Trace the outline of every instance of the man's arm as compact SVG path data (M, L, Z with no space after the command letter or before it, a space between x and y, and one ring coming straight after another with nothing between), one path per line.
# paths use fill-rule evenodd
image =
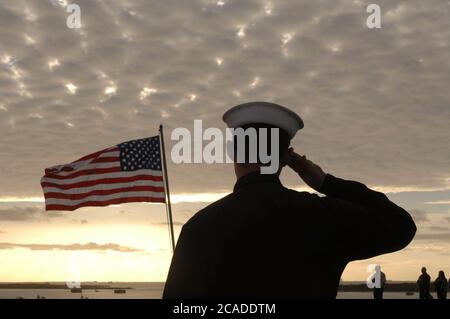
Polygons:
M286 163L297 172L308 185L327 196L319 198L320 203L325 206L330 213L334 235L335 252L347 261L370 258L374 256L399 250L407 246L414 237L416 230L416 226L410 215L403 209L392 202L382 193L369 189L362 183L344 180L323 172L321 168L304 157L295 153L290 149Z
M347 260L366 259L374 256L399 250L407 246L414 237L416 230L416 226L410 215L403 209L392 202L382 193L371 190L364 185L358 182L343 180L327 174L320 191L327 196L320 199L330 212L336 235L336 247Z

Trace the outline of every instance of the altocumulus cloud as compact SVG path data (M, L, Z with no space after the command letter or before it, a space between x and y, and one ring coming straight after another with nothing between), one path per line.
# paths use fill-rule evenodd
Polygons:
M382 8L382 29L370 30L365 27L367 1L225 0L221 2L205 0L167 1L145 0L75 1L81 7L82 29L72 30L66 27L66 1L17 0L0 2L0 166L1 196L40 195L39 181L45 167L75 160L81 156L124 140L156 134L157 125L162 121L168 129L191 126L193 119L203 119L208 126L224 127L219 117L229 106L251 100L268 100L284 104L301 114L305 121L306 127L293 142L294 147L337 175L361 180L371 185L428 189L449 188L450 176L448 120L450 116L449 4L447 0L376 1ZM169 164L173 192L218 192L229 189L234 182L230 166L177 165Z
M450 232L447 231L447 232L428 233L418 234L415 236L415 240L425 240L436 241L447 242L447 244L450 240Z
M409 212L412 216L415 222L417 223L421 223L430 221L428 217L428 213L422 210L416 209L411 209L413 210L409 210Z
M94 242L83 244L78 243L70 244L24 244L16 243L0 242L0 250L5 249L24 248L37 251L40 250L55 250L78 251L84 250L101 251L113 251L126 253L135 252L140 252L140 249L124 246L117 244L112 243L100 244Z
M53 218L59 218L65 216L61 212L53 211L44 211L40 208L36 207L19 207L15 206L15 207L0 209L0 221L19 221L42 220L49 220Z

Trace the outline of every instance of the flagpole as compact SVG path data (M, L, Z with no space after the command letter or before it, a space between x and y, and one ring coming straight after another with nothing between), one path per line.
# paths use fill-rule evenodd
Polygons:
M163 177L164 181L163 182L165 190L166 196L166 210L168 218L169 229L171 240L172 248L172 252L176 251L175 250L175 242L173 224L172 212L171 208L170 195L168 177L166 161L165 150L163 131L163 125L160 125L159 128L160 147L161 151L162 161Z

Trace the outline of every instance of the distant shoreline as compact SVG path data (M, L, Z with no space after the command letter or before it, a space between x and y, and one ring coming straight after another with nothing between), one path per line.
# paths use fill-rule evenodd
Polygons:
M66 284L62 283L0 283L0 289L64 289L71 290ZM82 284L81 287L84 290L93 290L98 289L96 290L104 289L110 290L121 289L134 289L131 287L120 287L110 286L107 284Z
M387 282L384 291L389 292L418 292L417 282ZM367 287L366 283L362 283L346 284L345 283L340 285L338 291L341 292L370 292L373 290Z
M32 282L16 283L10 282L12 283L0 283L0 289L65 289L70 290L65 283L57 282L52 283ZM111 282L99 283L89 282L81 285L82 290L104 290L127 289L133 289L130 285L134 283L128 282ZM386 282L385 292L418 292L417 284L414 282ZM371 292L373 289L368 288L365 282L345 283L346 282L339 284L338 292ZM151 284L164 286L164 282L140 282L140 284Z

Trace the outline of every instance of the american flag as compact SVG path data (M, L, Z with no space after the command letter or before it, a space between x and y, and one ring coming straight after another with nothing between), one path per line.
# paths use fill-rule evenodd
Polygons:
M69 164L54 166L45 170L45 175L41 180L41 184L44 194L46 205L46 210L65 210L72 211L81 207L90 206L103 206L131 202L165 202L165 197L160 149L160 141L159 136L125 142L83 157Z

